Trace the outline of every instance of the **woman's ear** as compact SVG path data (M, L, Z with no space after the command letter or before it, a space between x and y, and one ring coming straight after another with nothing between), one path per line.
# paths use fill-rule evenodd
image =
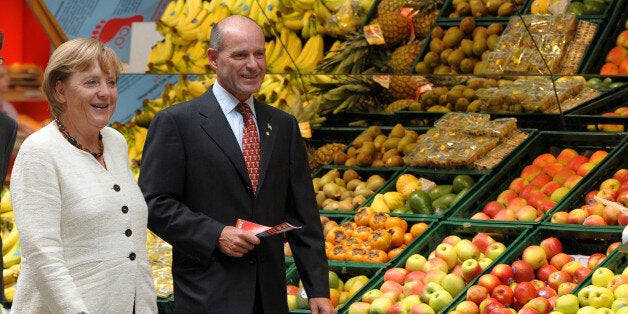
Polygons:
M65 93L64 84L59 80L58 80L55 85L55 97L58 101L62 103L66 103L66 98L67 100Z

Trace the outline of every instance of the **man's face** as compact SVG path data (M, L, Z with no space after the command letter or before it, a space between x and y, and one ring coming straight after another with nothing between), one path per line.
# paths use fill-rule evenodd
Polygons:
M208 51L209 62L216 71L218 80L223 87L237 98L242 101L247 99L250 95L258 91L264 78L266 70L265 41L264 35L258 27L251 23L243 23L237 28L228 28L224 30L224 44L221 51L219 52L211 48Z

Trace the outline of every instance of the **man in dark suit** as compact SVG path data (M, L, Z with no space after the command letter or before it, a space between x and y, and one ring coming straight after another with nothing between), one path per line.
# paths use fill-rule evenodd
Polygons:
M0 190L3 187L15 141L17 130L17 122L0 111L0 184ZM4 284L2 279L0 279L0 288L2 292L4 291ZM0 304L4 302L4 292L0 295ZM0 238L0 248L2 245L2 241ZM2 261L0 261L0 266L2 266Z
M212 30L208 53L209 62L217 74L217 82L199 98L160 111L151 122L143 154L139 181L149 207L148 227L173 246L174 303L176 313L287 313L285 266L282 234L259 238L252 232L234 227L238 218L270 227L286 221L301 228L286 233L302 283L307 293L312 313L333 313L333 307L329 298L328 267L324 249L324 240L310 175L305 147L295 118L280 110L254 100L252 96L259 89L266 71L264 36L260 27L248 18L235 15L222 20ZM249 176L241 144L245 119L235 108L243 101L254 114L261 151L258 181L255 175Z

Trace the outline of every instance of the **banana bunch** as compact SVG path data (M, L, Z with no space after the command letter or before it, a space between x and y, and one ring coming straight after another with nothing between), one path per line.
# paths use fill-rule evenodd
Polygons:
M282 27L279 31L279 36L274 39L275 43L272 48L272 51L267 51L267 69L269 73L285 73L294 68L294 64L296 59L302 51L303 47L303 44L298 34L294 31L286 27Z
M13 210L10 199L10 196L9 189L5 187L2 187L2 189L0 192L0 217L5 217L2 215L8 214L12 214Z
M14 219L13 210L10 201L10 196L9 189L3 186L0 195L1 200L0 209L0 232L2 240L2 251L4 267L3 271L4 289L5 298L7 302L11 302L15 291L15 286L20 270L21 254L21 250L18 232Z
M181 74L176 84L166 83L159 97L152 99L143 99L141 109L136 110L135 115L131 118L131 122L140 127L147 128L155 114L161 110L173 105L195 98L204 93L215 80L215 76L203 75L199 75L195 80L191 80L187 74Z
M8 302L12 302L15 293L17 280L21 269L21 264L16 264L12 266L4 269L3 268L4 291L5 300Z
M324 55L324 41L323 36L319 34L315 34L306 41L301 52L297 57L294 63L290 64L289 67L293 70L298 72L302 74L305 74L313 72L319 62L323 59Z
M132 122L128 122L124 124L117 122L111 123L111 127L115 129L123 135L126 140L128 148L128 152L129 164L135 176L139 176L139 168L141 163L143 147L146 139L147 132L147 128L138 126Z

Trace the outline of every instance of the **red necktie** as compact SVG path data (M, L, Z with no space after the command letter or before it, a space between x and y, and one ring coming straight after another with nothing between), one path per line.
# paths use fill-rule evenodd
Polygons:
M259 175L260 149L259 139L256 126L249 106L245 103L239 103L235 109L242 115L244 122L242 141L242 146L243 154L246 165L254 192L255 194L257 187Z

